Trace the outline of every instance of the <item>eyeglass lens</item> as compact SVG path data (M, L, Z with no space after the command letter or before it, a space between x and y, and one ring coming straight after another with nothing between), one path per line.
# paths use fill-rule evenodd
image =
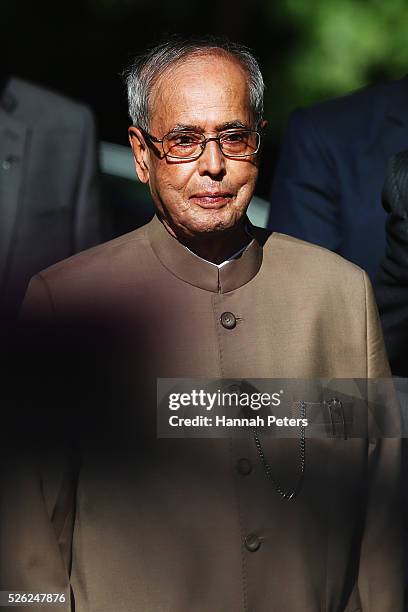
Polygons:
M192 132L184 132L180 133L171 133L165 136L163 140L163 145L165 154L171 157L180 158L189 158L198 157L202 152L206 139L203 134ZM250 130L240 130L232 132L226 132L220 135L218 139L221 148L224 154L236 157L240 157L252 155L258 151L260 138L258 133Z

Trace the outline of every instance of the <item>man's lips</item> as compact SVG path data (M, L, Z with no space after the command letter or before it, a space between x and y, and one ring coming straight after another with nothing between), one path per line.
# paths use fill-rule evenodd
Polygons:
M226 205L230 201L233 196L233 194L229 192L201 192L191 195L189 199L203 208L220 208Z

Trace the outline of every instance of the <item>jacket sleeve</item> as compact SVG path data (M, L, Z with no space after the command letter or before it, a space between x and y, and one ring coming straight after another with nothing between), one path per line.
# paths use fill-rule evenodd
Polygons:
M7 422L8 437L1 449L0 549L0 590L60 594L65 600L57 605L47 604L47 610L58 612L68 612L71 608L69 579L76 479L75 461L62 427L63 421L58 413L61 407L60 397L54 393L58 384L56 377L58 370L57 364L52 372L43 369L53 362L46 354L50 339L44 322L51 324L54 316L49 294L41 276L36 276L31 281L24 301L19 332L11 348L8 380L15 407L14 414ZM43 605L31 609L42 610Z
M391 412L386 419L394 428L394 437L385 437L368 440L367 481L367 504L360 560L359 588L363 612L398 612L403 610L403 543L401 519L402 508L401 495L401 441L398 436L399 422L398 403L391 398L384 407ZM390 376L378 315L369 280L364 273L366 298L367 344L367 377L370 379Z
M94 120L90 111L84 106L83 111L83 124L81 150L81 157L79 165L79 172L74 205L74 216L73 253L84 250L98 244L102 241L102 210L100 188L100 180L97 145Z
M341 246L340 213L339 202L340 198L338 178L334 161L318 129L307 110L298 110L291 115L272 186L270 201L270 215L268 225L269 229L291 235L338 252Z

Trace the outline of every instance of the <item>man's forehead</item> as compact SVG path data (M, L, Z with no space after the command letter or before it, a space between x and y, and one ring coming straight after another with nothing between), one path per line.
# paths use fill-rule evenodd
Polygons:
M157 84L151 100L151 106L154 122L169 122L175 125L195 125L203 127L204 124L216 125L234 121L240 121L246 124L249 118L249 98L247 78L244 69L236 62L224 57L212 56L205 57L191 58L182 65L178 65L165 73Z
M225 55L212 54L202 55L189 57L184 60L169 67L158 81L157 85L166 88L177 82L179 86L186 84L192 85L196 84L204 88L207 82L203 78L217 82L224 82L228 85L240 83L245 86L247 79L246 73L243 67L235 58Z

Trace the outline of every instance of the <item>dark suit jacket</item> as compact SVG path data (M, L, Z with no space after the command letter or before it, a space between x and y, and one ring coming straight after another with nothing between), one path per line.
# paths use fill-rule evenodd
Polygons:
M408 144L408 76L401 80L370 88L305 109L294 112L291 117L272 189L269 228L315 243L335 251L365 269L373 280L385 250L385 213L381 205L381 194L387 162L390 156L406 148Z
M99 204L94 123L90 111L85 107L61 96L16 78L11 78L7 83L0 101L0 312L3 323L15 315L31 276L45 267L99 242Z
M376 295L380 311L387 349L393 373L400 376L408 377L408 151L403 151L390 160L383 193L383 201L385 210L389 213L386 225L386 236L387 242L386 251L376 283Z

